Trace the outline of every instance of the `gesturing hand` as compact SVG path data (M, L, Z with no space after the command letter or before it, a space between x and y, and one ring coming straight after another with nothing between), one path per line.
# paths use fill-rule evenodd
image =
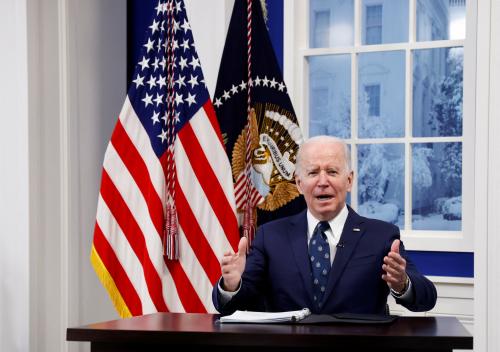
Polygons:
M394 240L391 246L391 249L387 256L384 257L384 263L382 266L383 271L385 272L382 276L382 278L388 285L391 289L397 292L402 292L405 287L407 278L406 269L406 260L400 255L399 251L400 241L398 240Z
M234 292L238 287L241 280L241 277L245 267L246 260L246 256L248 241L246 237L242 237L239 242L238 247L238 252L236 253L232 250L225 253L221 261L221 269L223 280L223 289L227 291Z

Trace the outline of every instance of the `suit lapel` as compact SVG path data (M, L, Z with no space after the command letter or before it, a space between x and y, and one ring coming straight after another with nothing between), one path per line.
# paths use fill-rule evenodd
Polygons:
M308 251L307 234L307 220L306 211L303 211L296 216L290 221L288 231L289 242L291 245L293 254L307 292L312 300L312 282Z
M365 231L363 224L363 219L348 206L349 213L341 235L330 273L324 300L326 301L332 292L344 269L351 257L360 239L363 235Z

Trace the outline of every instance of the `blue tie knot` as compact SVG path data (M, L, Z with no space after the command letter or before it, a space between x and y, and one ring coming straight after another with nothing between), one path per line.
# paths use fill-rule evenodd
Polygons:
M317 226L316 228L319 230L323 237L324 239L325 237L325 233L329 228L330 230L330 226L328 221L320 221Z

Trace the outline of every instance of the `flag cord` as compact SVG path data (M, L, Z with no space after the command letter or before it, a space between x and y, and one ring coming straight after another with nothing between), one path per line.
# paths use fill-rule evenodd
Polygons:
M167 8L167 28L168 26L166 48L167 46L167 60L168 70L167 85L168 89L167 98L166 124L167 132L167 164L166 187L166 200L164 239L164 254L168 260L175 260L179 259L177 212L175 204L176 172L175 157L175 144L176 140L175 121L174 92L174 59L173 46L174 40L173 36L174 6L173 1L169 1Z
M251 132L251 102L252 70L251 63L252 59L251 55L252 41L252 0L247 0L247 74L247 121L246 128L245 173L246 177L245 190L245 200L243 224L243 235L248 238L249 245L253 239L255 232L255 225L254 210L251 201L251 143L252 139Z

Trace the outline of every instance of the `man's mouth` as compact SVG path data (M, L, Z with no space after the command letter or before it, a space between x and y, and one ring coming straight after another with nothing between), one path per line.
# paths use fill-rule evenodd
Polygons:
M316 196L316 199L320 201L327 201L333 198L333 196L332 195L322 194L324 195L320 195Z

